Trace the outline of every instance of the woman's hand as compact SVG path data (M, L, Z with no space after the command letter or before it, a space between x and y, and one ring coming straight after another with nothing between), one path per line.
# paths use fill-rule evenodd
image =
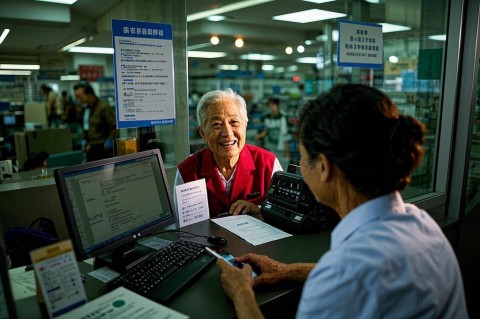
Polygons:
M256 204L243 200L238 200L232 204L230 208L229 213L231 215L237 215L251 213L255 214L260 213L260 209L259 208Z

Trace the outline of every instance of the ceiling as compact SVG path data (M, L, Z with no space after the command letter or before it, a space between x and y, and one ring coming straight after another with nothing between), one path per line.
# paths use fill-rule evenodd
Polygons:
M409 26L412 30L384 34L387 51L387 46L398 51L400 46L404 46L408 56L408 50L418 50L419 35L438 34L444 33L444 1L432 0L381 0L379 4L373 4L360 0L338 0L321 4L298 0L274 0L255 6L223 13L228 19L218 22L213 22L203 19L188 22L187 27L189 49L227 53L226 57L213 60L189 58L189 65L207 65L211 70L221 64L237 64L243 67L248 67L248 63L261 66L261 62L240 60L241 55L248 53L270 54L275 56L274 65L292 65L298 57L306 56L313 57L320 48L328 53L335 50L335 44L329 46L319 37L329 30L336 29L337 19L306 23L295 23L272 20L272 16L310 9L322 9L346 14L346 19L368 22L385 22ZM49 13L62 6L33 0L0 0L0 33L5 27L12 30L0 47L0 64L3 56L35 56L47 54L56 54L61 47L84 36L95 34L93 28L95 19L125 0L79 0L70 7L70 21L61 21L53 22L48 19ZM186 0L187 15L231 5L235 1L221 0ZM111 35L96 34L87 46L100 46L111 47ZM233 43L238 36L242 37L245 43L243 48L236 48ZM219 35L220 43L215 46L209 43L210 35ZM425 15L422 11L428 10L428 25L437 27L431 29L425 26ZM300 44L304 44L306 51L300 54L295 49ZM295 51L290 55L285 54L285 48L290 45ZM311 45L305 45L306 40L312 40ZM412 38L418 44L412 45Z

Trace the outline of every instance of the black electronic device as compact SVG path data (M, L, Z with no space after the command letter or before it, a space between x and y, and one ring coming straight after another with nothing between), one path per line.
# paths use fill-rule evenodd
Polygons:
M216 236L208 236L207 239L208 242L212 244L220 246L224 246L226 245L228 241L224 237Z
M138 240L175 223L176 219L171 199L168 182L161 155L157 149L56 169L54 175L67 226L78 261L94 257L97 266L107 266L120 272L124 272L148 257L154 250L142 245L136 245Z
M285 230L299 233L320 231L324 230L331 229L338 223L340 219L337 213L331 208L325 205L316 202L314 196L304 181L301 175L280 171L276 171L272 177L267 194L266 200L262 204L260 210L264 221L275 225Z

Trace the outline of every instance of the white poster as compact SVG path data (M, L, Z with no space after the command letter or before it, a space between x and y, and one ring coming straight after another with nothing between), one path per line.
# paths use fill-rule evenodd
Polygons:
M383 38L382 25L378 24L343 20L339 20L338 25L339 29L338 52L338 66L347 67L370 68L383 68Z
M112 19L112 30L114 54L114 65L116 104L117 127L121 128L163 125L175 123L175 105L173 63L173 38L172 25L147 22Z

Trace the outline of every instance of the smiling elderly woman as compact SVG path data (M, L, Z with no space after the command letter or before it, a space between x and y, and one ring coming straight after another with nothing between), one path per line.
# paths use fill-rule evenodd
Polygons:
M225 212L233 215L249 213L259 213L259 206L265 199L270 181L274 172L282 168L275 154L255 146L246 144L246 130L248 121L246 104L243 98L232 90L228 89L208 92L201 98L197 106L198 130L208 147L197 152L179 164L175 181L176 185L204 178L207 188L210 217L215 217Z

